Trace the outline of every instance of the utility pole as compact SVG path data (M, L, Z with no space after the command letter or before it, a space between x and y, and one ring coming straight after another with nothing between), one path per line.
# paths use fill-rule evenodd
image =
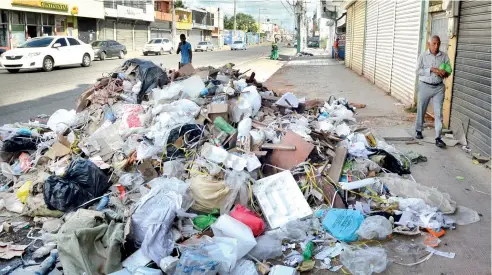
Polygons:
M236 0L234 0L234 29L233 36L234 36L232 40L234 40L236 36L237 23L236 20Z
M172 0L172 42L173 48L176 44L176 23L175 4L175 0Z
M297 16L297 38L297 53L300 53L301 49L301 22L302 6L302 2L298 0L296 3L295 11Z

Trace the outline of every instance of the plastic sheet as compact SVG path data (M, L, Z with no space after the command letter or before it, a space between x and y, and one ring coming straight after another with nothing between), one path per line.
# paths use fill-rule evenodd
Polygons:
M248 253L252 256L261 261L268 259L272 259L278 257L282 255L282 240L273 235L263 235L255 239L258 244Z
M47 123L47 126L58 134L63 134L68 128L72 126L75 120L76 112L77 111L73 110L68 111L64 109L60 109L56 111L50 116L50 117Z
M216 275L221 264L217 261L209 258L207 252L203 250L193 249L186 249L182 254L179 262L176 267L175 275Z
M362 223L356 233L360 238L368 240L372 240L374 239L379 240L383 240L387 238L392 232L392 226L389 220L385 217L376 215L377 216L371 216L366 218Z
M363 275L370 275L373 273L379 273L383 272L386 268L387 264L387 256L386 252L383 248L375 247L370 247L363 249L355 249L351 247L346 247L339 257L342 263L352 274Z
M152 97L157 104L161 104L165 103L178 99L181 91L183 90L183 86L178 83L174 82L169 85L162 88L156 88L152 89Z
M228 215L221 215L215 224L214 223L211 227L215 237L226 237L233 238L237 239L237 259L244 257L257 243L250 228L242 223L236 220Z
M249 198L249 193L248 182L249 176L247 173L243 172L230 171L226 171L225 178L225 185L229 188L229 192L226 198L223 202L220 208L220 214L228 214L230 210L236 201L240 204L247 205Z
M324 219L322 223L324 228L332 235L336 238L341 241L348 242L356 241L357 239L356 231L364 220L364 217L361 212L357 210L343 209L330 209Z
M141 81L141 86L138 92L138 103L140 103L146 94L150 92L152 89L157 87L160 85L166 85L168 82L168 78L166 72L162 70L159 66L155 65L152 61L134 58L126 61L123 65L124 66L138 65L138 71Z
M258 275L255 264L253 262L249 260L241 259L236 264L235 268L231 271L230 275Z

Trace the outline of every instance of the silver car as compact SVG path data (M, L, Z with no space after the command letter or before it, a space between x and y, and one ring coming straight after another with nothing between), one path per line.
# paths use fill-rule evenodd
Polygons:
M246 50L247 48L246 43L242 41L234 41L231 45L231 50Z
M209 41L201 41L203 42L199 42L195 48L195 50L196 52L201 51L201 52L210 50L211 51L215 50L213 44Z

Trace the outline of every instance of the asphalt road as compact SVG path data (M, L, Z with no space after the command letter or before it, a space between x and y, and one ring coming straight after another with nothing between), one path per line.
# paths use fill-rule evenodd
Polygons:
M49 115L58 109L73 109L78 96L100 77L122 64L125 60L115 59L110 59L103 61L94 60L90 67L86 68L79 66L66 67L60 68L48 73L37 71L22 71L16 74L9 73L5 70L0 70L0 125L16 122L26 122L32 117L42 114ZM231 62L237 65L252 60L269 55L270 51L270 46L250 47L245 51L221 51L193 53L193 63L194 67L207 66L219 66ZM177 54L167 55L159 56L142 56L138 58L148 59L165 68L177 68L180 58Z

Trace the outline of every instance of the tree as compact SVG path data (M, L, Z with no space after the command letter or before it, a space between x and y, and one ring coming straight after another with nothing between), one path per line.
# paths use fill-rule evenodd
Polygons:
M176 0L174 4L175 8L182 8L186 9L186 7L183 2L182 0Z
M251 15L243 13L238 13L237 12L236 17L237 30L241 30L247 32L256 32L258 31L258 27L255 20L254 19ZM224 28L226 29L233 30L234 28L234 16L229 17L225 16L224 19Z

